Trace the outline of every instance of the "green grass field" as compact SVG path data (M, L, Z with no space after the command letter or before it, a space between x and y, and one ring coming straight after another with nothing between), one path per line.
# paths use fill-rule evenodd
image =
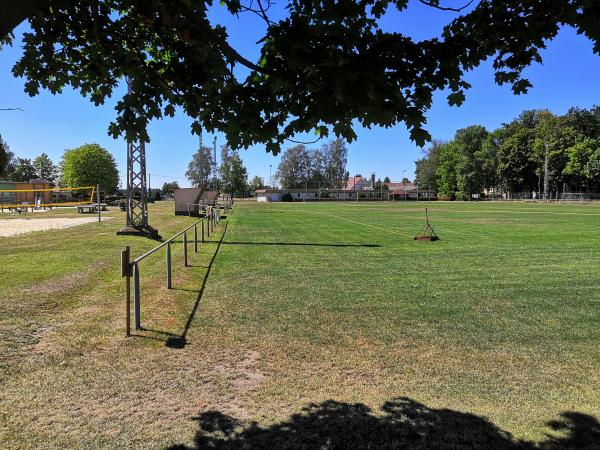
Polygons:
M143 331L128 339L124 337L124 281L119 276L119 252L129 244L135 257L156 245L152 241L115 235L124 213L112 212L112 221L0 239L0 436L1 447L266 448L593 448L600 445L600 231L600 206L584 206L492 203L343 203L261 204L240 202L196 256L190 251L192 268L181 269L181 244L174 247L174 290L165 290L163 252L141 263ZM173 203L161 202L151 206L151 222L166 238L194 221L172 215ZM411 238L423 225L425 205L441 241L419 243ZM184 334L185 346L170 345Z

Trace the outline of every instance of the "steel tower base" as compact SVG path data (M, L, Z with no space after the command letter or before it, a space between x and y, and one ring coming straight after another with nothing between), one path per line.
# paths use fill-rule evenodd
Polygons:
M140 236L145 237L156 240L162 240L162 238L159 234L158 230L148 225L142 227L130 226L126 226L120 229L116 234L119 235Z

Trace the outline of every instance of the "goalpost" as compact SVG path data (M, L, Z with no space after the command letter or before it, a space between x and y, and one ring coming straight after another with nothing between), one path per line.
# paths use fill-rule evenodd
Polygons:
M587 193L564 192L563 192L561 195L561 202L585 202L590 201L590 195Z
M82 187L53 188L35 189L0 189L0 211L6 209L12 210L16 209L66 207L88 204L94 203L94 199L96 188L95 186L86 186Z

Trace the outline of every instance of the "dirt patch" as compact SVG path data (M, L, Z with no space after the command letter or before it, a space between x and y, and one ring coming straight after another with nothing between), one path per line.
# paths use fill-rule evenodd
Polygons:
M28 295L33 295L31 294L49 296L63 294L79 285L93 274L100 271L107 266L106 262L101 264L95 264L84 270L70 273L58 280L50 280L27 287L22 289L21 292Z
M97 222L97 217L84 217L82 218L63 218L19 219L0 219L0 237L9 237L33 232L50 230L55 229L62 229L89 223ZM103 217L102 220L107 220L112 217Z
M36 358L47 350L43 347L45 343L45 336L52 330L52 326L45 324L31 323L23 326L15 325L8 325L4 324L0 331L0 374L3 368L8 368L13 361L18 360L24 362L31 357Z
M265 376L258 366L260 355L257 351L247 350L240 354L234 355L224 355L223 358L226 362L214 366L213 373L227 385L226 391L227 393L226 397L221 400L221 406L231 413L243 418L248 417L248 413L245 407L244 394L248 393L256 389Z
M248 350L233 360L225 364L215 366L215 372L225 377L231 387L233 392L238 393L246 392L255 389L265 376L258 368L259 352Z

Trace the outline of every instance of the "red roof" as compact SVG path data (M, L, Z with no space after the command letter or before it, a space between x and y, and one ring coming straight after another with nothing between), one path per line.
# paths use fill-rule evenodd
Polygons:
M354 190L356 185L357 184L364 180L365 179L361 176L357 176L353 177L349 177L345 188L347 190Z

